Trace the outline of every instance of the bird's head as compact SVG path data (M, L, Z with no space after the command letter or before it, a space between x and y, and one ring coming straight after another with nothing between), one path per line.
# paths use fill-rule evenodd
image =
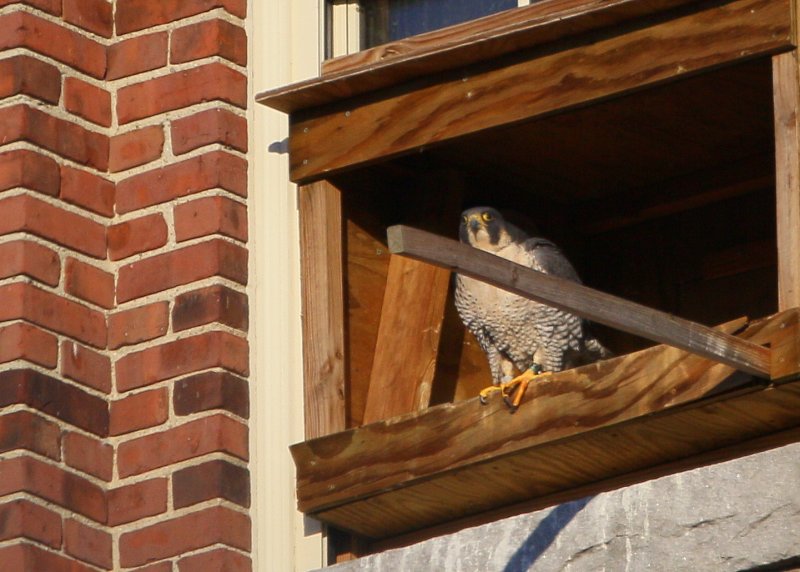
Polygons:
M499 211L490 207L477 207L465 210L462 214L459 237L462 242L483 250L494 252L508 245L514 239L509 232L508 225Z

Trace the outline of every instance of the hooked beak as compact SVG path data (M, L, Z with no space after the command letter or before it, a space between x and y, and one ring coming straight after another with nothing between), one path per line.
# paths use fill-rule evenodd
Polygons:
M483 222L479 215L471 215L468 220L468 226L472 233L477 233L478 230L484 226Z

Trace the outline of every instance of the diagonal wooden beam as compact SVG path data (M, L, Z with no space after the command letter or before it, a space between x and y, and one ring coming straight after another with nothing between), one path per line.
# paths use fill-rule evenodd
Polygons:
M464 275L481 280L524 297L568 311L590 320L690 352L762 378L770 378L771 353L769 349L696 323L566 280L538 272L494 255L447 238L399 224L387 229L389 251L444 267Z

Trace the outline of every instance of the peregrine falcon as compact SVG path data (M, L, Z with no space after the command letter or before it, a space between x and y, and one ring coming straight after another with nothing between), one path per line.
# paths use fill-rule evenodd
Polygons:
M529 381L542 372L555 372L610 357L610 353L588 330L586 321L575 315L519 296L466 276L456 275L455 303L460 317L469 331L473 333L488 359L494 385L481 392L481 399L484 403L487 395L499 390L513 410L518 406ZM460 241L541 272L577 282L581 282L574 268L556 245L546 239L527 236L521 229L506 221L495 208L477 207L463 211L460 229ZM510 393L518 386L513 401L509 401ZM514 379L514 367L523 374Z

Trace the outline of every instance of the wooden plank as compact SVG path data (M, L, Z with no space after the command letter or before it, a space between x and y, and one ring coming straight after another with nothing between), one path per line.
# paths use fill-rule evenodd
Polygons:
M778 250L778 288L779 308L784 309L800 306L800 116L798 112L800 105L800 74L798 74L798 59L797 50L792 52L773 57L773 67L776 175L777 234Z
M748 384L752 378L731 376L731 368L670 347L660 346L555 375L531 385L518 412L511 414L499 398L482 407L477 399L431 408L425 411L293 446L292 451L298 471L299 508L375 539L581 485L799 424L800 387L793 388L788 400L773 391L745 404L728 404L726 413L720 413L724 398L758 393L761 386ZM772 341L776 333L788 328L797 336L796 310L751 325L742 335L757 344ZM713 400L694 403L712 391L722 392ZM695 413L701 403L705 408L701 414Z
M603 479L610 479L663 463L667 463L736 443L791 430L800 424L797 409L800 405L800 382L770 388L754 388L740 395L665 412L650 419L599 430L576 439L553 442L525 454L502 458L424 482L314 514L315 518L359 529L366 537L379 538L406 533L421 526L436 524L532 498L559 498L563 501L581 498L580 488L592 490L589 485ZM572 491L572 494L557 495L562 491Z
M291 176L295 180L306 180L403 153L479 131L545 115L675 79L682 76L764 54L770 54L791 48L790 0L734 0L640 28L620 30L617 34L607 34L593 42L556 47L524 59L517 57L472 69L468 68L396 89L373 93L324 108L293 114L290 129Z
M369 423L423 409L429 405L450 276L450 272L445 269L404 257L393 255L390 260L388 276L363 423Z
M694 0L549 0L510 10L381 45L355 53L328 60L322 63L322 73L326 75L344 72L354 72L366 68L374 76L389 68L394 74L399 75L409 67L418 72L435 73L444 69L439 66L449 59L449 67L472 64L563 37L617 24L623 21L698 2Z
M344 210L347 215L346 277L347 297L346 313L347 369L348 426L357 426L362 424L367 397L376 341L378 332L389 263L391 256L385 243L385 227L365 216L354 217L345 195Z
M303 326L305 421L306 438L313 438L344 430L346 426L345 411L344 346L344 296L342 272L342 224L340 191L326 180L299 188L299 205Z
M398 224L387 231L390 251L442 266L526 297L579 315L592 321L692 352L751 374L768 378L770 370L770 350L712 329L590 288L570 281L541 273L453 240Z
M462 530L551 507L564 503L633 485L665 476L731 460L794 443L800 442L800 427L795 427L784 431L780 431L686 457L612 477L522 502L452 520L426 528L412 531L406 534L395 535L369 543L369 553L375 553L410 545L432 538L449 534Z

